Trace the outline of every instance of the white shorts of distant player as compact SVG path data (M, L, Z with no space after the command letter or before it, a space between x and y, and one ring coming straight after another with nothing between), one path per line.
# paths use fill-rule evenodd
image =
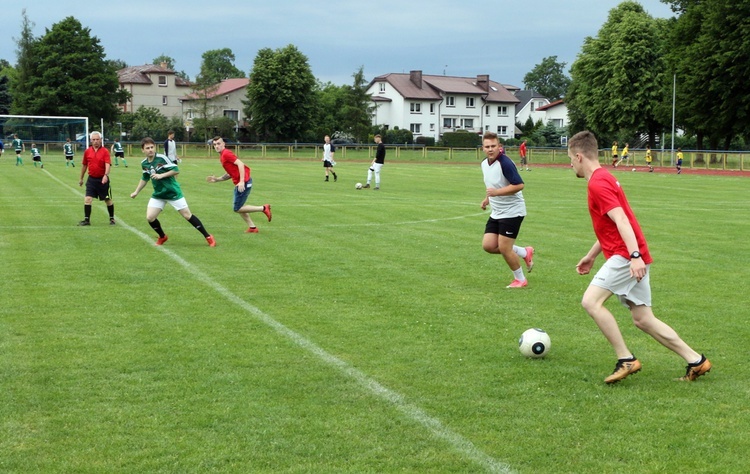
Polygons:
M153 208L157 208L163 210L166 204L169 203L175 210L179 211L188 207L188 203L184 197L176 200L167 200L154 198L152 197L149 201L147 207Z
M380 183L380 171L384 164L378 163L374 163L368 170L368 174L367 181L368 185L371 182L373 173L374 173L375 177L375 182L376 188Z

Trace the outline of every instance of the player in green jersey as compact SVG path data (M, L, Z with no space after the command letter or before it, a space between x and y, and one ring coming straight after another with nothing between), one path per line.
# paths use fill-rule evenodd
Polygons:
M17 159L16 160L16 166L23 165L23 162L21 154L25 151L25 146L22 140L18 136L17 134L14 134L12 144L15 150Z
M156 153L156 144L152 138L148 137L141 140L142 150L146 158L141 162L142 176L135 190L129 197L135 198L150 180L153 186L154 191L147 205L146 217L149 224L159 236L155 244L161 246L169 239L164 232L157 217L168 203L199 231L203 234L210 247L215 247L216 243L214 237L207 232L199 218L192 214L182 193L181 188L175 177L179 172L178 166L164 155Z
M34 167L37 167L37 164L41 165L42 170L44 167L42 160L41 154L35 143L32 143L30 152L31 152L33 164L34 164Z
M119 162L118 159L122 159L123 164L127 168L128 166L124 156L124 149L119 139L120 138L116 138L111 148L111 153L113 153L115 158L115 167L119 166Z
M74 160L74 147L72 143L70 138L68 138L63 146L64 153L66 162L66 167L70 166L75 167Z

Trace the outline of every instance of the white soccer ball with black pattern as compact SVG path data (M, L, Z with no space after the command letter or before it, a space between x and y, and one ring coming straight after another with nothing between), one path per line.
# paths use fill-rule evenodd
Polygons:
M519 339L519 350L524 356L532 358L542 358L548 353L551 347L551 341L549 335L544 330L537 328L530 328L523 333Z
M362 183L356 183L355 188L358 189L362 189L363 186Z

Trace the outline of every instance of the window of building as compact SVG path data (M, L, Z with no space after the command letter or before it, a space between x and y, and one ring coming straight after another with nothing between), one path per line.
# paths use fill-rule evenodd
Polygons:
M386 84L384 82L380 82L382 83L379 83L379 91L380 93L384 93L386 90Z
M430 131L434 131L435 129L435 123L430 123Z
M498 116L506 116L508 115L507 106L498 106Z
M532 112L535 111L535 104L532 100L532 102L530 102L530 109Z
M507 126L498 126L497 129L497 134L500 136L507 136Z
M194 118L193 109L191 108L187 110L187 117L188 119L192 119Z
M223 116L231 119L236 122L239 120L239 112L240 111L236 110L227 109L223 111Z
M443 127L446 128L455 128L456 126L456 119L454 118L444 118L443 121Z
M490 106L488 105L486 106L485 107L485 116L490 116Z
M473 119L462 119L461 122L462 124L462 128L468 129L472 129L473 127Z
M168 106L168 96L164 95L163 97L162 95L162 105L166 106L167 104Z
M421 134L421 124L417 123L413 123L411 124L410 125L410 131L415 134Z
M410 105L410 109L411 113L421 113L421 103L411 102Z
M475 106L475 98L473 97L467 97L466 100L466 107L469 108L474 108Z
M446 97L446 107L455 107L455 97L453 96L450 96Z
M550 121L553 126L557 128L563 128L564 126L564 120L562 119L551 119Z
M161 87L166 87L167 85L167 76L163 75L159 75L158 78L158 85Z
M435 105L434 103L430 103L430 113L433 114L435 113Z

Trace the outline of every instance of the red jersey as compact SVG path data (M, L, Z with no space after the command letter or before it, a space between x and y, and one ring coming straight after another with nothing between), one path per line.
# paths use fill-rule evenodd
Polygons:
M88 166L88 173L90 177L97 178L102 178L106 172L105 164L111 164L110 153L105 147L100 147L97 151L93 147L89 147L84 151L82 163L83 166Z
M519 149L519 153L521 157L525 157L527 153L527 147L525 142L524 142L520 145Z
M607 214L611 210L617 207L621 207L625 213L633 229L638 245L638 249L642 256L644 263L649 264L653 262L644 235L636 218L618 181L609 171L603 168L598 168L591 176L588 183L588 204L595 234L607 259L614 255L619 255L629 260L630 255L615 223Z
M237 185L240 180L239 167L235 163L238 158L233 152L225 148L220 155L220 160L223 167L230 176L234 184ZM244 167L244 176L245 182L249 181L251 176L251 170L246 164Z

